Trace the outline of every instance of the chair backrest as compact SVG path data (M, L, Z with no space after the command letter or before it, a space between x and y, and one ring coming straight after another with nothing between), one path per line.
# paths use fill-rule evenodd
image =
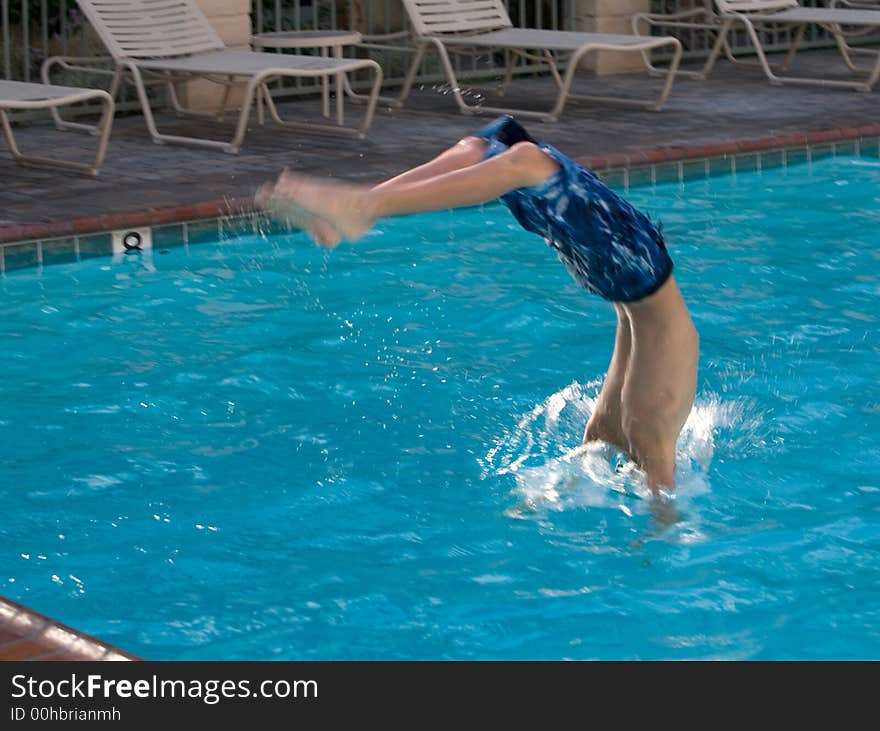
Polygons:
M206 51L224 49L225 45L194 0L77 0L78 4L114 59L127 58L160 58L181 56Z
M407 12L415 34L419 36L428 36L446 33L465 33L482 32L512 27L513 25L502 0L403 0Z
M798 0L714 0L719 13L738 13L771 12L800 7Z

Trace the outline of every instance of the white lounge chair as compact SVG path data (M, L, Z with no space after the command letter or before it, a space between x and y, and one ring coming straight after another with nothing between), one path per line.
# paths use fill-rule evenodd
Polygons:
M859 67L852 59L852 55L857 54L875 56L878 52L876 48L870 46L880 40L880 28L876 27L841 26L842 35L846 43L843 47L838 42L838 47L845 62L853 72L868 73ZM831 0L830 8L845 8L880 11L880 0ZM853 42L867 44L867 46L853 45Z
M686 60L689 54L699 54L702 49L710 50L715 36L723 23L713 8L713 0L704 0L705 5L676 12L640 12L632 15L631 22L634 34L649 37L655 34L652 29L659 29L667 32L674 29L688 37L690 42L682 44L688 49L683 52L683 60ZM668 71L668 67L656 66L649 52L643 52L643 60L649 74L653 76L664 76ZM692 70L679 68L677 76L705 79L704 69ZM728 43L724 41L723 49L727 58L732 62L738 62ZM700 41L694 31L707 31L706 40Z
M105 154L114 114L114 103L110 94L100 89L90 89L5 80L0 80L0 119L6 140L14 159L21 164L48 165L81 171L97 175L102 164ZM100 101L102 105L101 117L97 125L77 125L92 132L98 136L98 147L96 155L92 163L83 163L47 157L25 155L20 150L16 142L7 112L16 111L48 109L54 110L61 106L67 106L87 101Z
M296 128L350 134L363 138L372 121L382 79L382 70L375 61L368 59L342 59L258 52L227 48L194 0L76 0L111 55L115 68L110 92L114 97L124 76L135 85L149 132L156 143L183 143L217 148L237 155L245 135L251 108L261 94L275 122L282 125ZM285 121L280 118L267 87L269 81L281 78L303 78L326 79L360 70L370 70L374 75L372 87L360 126L356 128L331 124ZM227 106L232 87L243 80L247 81L235 132L230 142L160 133L156 126L144 81L165 83L171 103L177 113L222 118ZM226 88L216 116L188 111L178 101L175 85L196 78L208 79ZM47 64L64 63L63 56L47 60Z
M673 37L645 37L632 35L515 28L501 0L403 0L414 33L417 49L399 98L401 105L409 94L426 50L432 45L438 53L457 105L462 112L471 114L509 112L556 122L569 98L575 99L628 104L659 110L667 100L681 54L681 43ZM555 104L549 112L468 104L463 97L449 54L454 53L472 54L473 50L500 49L508 52L508 63L499 92L503 95L512 78L514 64L519 57L547 63L559 91ZM654 101L602 96L577 96L570 94L573 77L584 55L593 51L616 51L640 53L667 46L672 52L673 57L659 96ZM566 62L564 75L560 74L557 63Z
M866 30L880 29L880 10L846 7L801 7L797 0L714 0L721 21L716 41L701 73L704 77L709 74L726 43L728 34L737 25L742 25L746 30L755 48L759 63L770 82L777 85L786 84L814 85L870 91L880 78L880 53L876 53L873 67L865 72L866 78L849 80L785 75L799 48L806 28L810 25L820 26L832 35L845 62L854 73L862 73L851 61L849 54L851 50L847 43L847 34L856 29ZM785 28L794 32L784 60L775 71L768 61L761 37L761 31Z

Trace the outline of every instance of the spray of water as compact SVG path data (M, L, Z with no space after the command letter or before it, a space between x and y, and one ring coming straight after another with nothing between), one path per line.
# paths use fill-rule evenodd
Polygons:
M431 86L431 91L441 95L450 95L457 91L468 103L475 105L482 105L485 101L485 95L476 89L465 87L459 87L455 88L447 83L439 83Z
M484 477L510 475L514 478L513 496L517 502L506 511L510 517L544 519L553 512L577 508L614 508L629 516L651 512L657 506L640 470L617 449L602 443L580 444L581 433L594 408L601 385L599 380L583 384L574 382L540 402L497 438L481 461ZM754 448L764 448L768 441L763 416L749 400L723 401L713 393L699 397L679 437L677 448L676 488L674 498L678 509L692 509L696 498L711 491L710 466L719 447L735 456Z

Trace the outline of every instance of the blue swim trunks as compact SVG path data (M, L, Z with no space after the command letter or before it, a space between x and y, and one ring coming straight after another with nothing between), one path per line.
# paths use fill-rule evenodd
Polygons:
M559 164L559 170L537 186L513 190L500 198L526 230L540 235L554 249L574 279L587 290L613 302L630 302L642 299L658 290L669 279L673 265L659 230L650 219L606 186L591 172L567 157L550 145L538 143L510 116L502 116L473 135L488 141L485 159L501 153L517 142L528 141L536 144Z

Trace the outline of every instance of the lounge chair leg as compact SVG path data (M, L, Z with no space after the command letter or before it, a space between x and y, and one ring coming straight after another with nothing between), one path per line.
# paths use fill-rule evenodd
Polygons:
M13 132L6 113L2 110L0 110L0 119L7 144L14 159L17 161L21 160L23 156L20 151L16 143Z
M181 118L185 116L186 112L185 108L180 103L175 84L173 81L167 81L165 85L167 97L176 116Z
M568 63L564 82L555 107L547 116L546 121L552 121L560 115L567 98L580 100L619 104L625 104L649 109L658 112L666 103L677 74L682 54L682 45L677 39L670 37L664 45L673 45L673 55L665 74L665 78L659 96L653 100L648 100L601 96L571 95L570 91L573 75L585 53L593 49L583 49L573 55Z
M651 23L641 13L637 13L632 16L631 22L633 34L637 36L651 36ZM650 76L660 76L663 72L652 64L650 51L640 51L643 63L647 71ZM643 33L640 27L640 20L645 21L647 33Z
M791 42L788 52L778 68L779 71L784 73L790 66L796 55L802 42L806 28L806 24L802 24L797 26L794 37Z
M760 64L765 74L773 85L782 85L782 80L773 72L765 53L760 38L756 29L750 20L746 18L741 19L754 46Z
M319 124L289 121L282 119L273 100L270 96L266 95L266 105L270 115L275 122L282 126L301 129L316 130L338 134L354 135L360 139L364 138L372 122L379 97L383 77L381 67L376 62L369 62L374 74L373 83L369 94L366 98L367 102L361 124L358 128L342 126L341 124ZM239 118L239 129L233 142L229 145L227 151L233 152L236 145L240 146L239 131L242 137L246 128L247 118L246 112L251 105L247 104ZM256 88L265 87L268 77L264 75L257 77ZM249 84L247 94L251 93Z
M861 91L871 91L880 79L880 53L878 53L876 57L875 64L864 85Z
M476 106L467 104L462 94L449 56L443 44L439 40L432 39L433 44L438 52L445 74L450 85L452 94L461 112L465 114L474 114L480 112L480 108Z
M565 75L558 87L558 92L557 99L552 110L541 120L548 122L555 122L561 114L567 100L575 71L584 53L580 54L574 54L570 60L565 72Z
M427 49L427 43L423 42L418 45L412 62L409 68L402 87L400 94L397 99L392 105L396 107L402 107L405 101L408 97L411 91L414 81Z
M743 63L738 59L737 59L728 41L724 41L723 51L726 58L729 62L734 64L738 64Z
M551 74L558 89L562 89L563 81L559 73L553 54L548 50L544 49L544 54L550 68Z
M50 72L50 68L58 61L54 58L50 57L44 61L41 70L41 76L43 83L50 84L51 75ZM61 130L67 128L70 123L65 121L61 116L57 108L54 107L50 109L50 113L53 119L56 129Z
M99 139L97 153L91 171L93 175L97 175L99 169L103 163L109 139L111 127L115 112L115 105L113 96L111 94L109 98L105 100L101 118L97 127L97 134Z
M98 135L98 147L93 163L82 163L40 156L24 155L18 146L8 116L4 110L0 110L0 125L3 129L3 133L13 158L18 164L58 167L87 173L93 176L97 176L104 159L107 146L115 108L113 100L108 94L99 91L95 93L101 95L103 105L101 119L95 127ZM58 100L50 103L49 110L53 109L64 104L64 100Z
M234 76L228 76L228 82L214 81L224 87L224 92L216 112L207 112L193 111L182 104L180 100L181 96L178 92L177 87L181 82L180 80L168 79L165 84L168 101L176 116L180 118L192 117L199 118L206 118L222 122L224 118L227 107L232 85L234 85Z
M264 126L265 122L265 114L264 107L265 103L265 98L269 96L269 89L264 83L260 88L257 100L257 117L259 126Z
M655 111L659 111L665 104L671 91L674 80L679 67L683 51L681 43L675 38L673 54L673 58L670 63L667 75L659 97L654 107Z
M655 27L672 28L677 28L706 31L707 36L714 37L719 27L719 22L714 13L707 7L665 17L664 14L638 13L634 14L631 19L631 24L633 35L651 38L652 34L651 29ZM648 75L655 78L665 78L669 68L654 65L651 55L653 49L644 49L639 52L644 66ZM677 75L685 77L700 78L700 71L678 70ZM710 4L711 0L707 0L706 6Z
M499 86L498 91L499 96L504 96L512 79L515 61L519 56L513 49L505 49L506 64L505 65L505 73Z
M727 37L732 26L733 19L725 19L717 35L716 40L703 67L696 77L700 79L706 79L713 69L722 50L724 50L726 54L730 54L730 48L727 42Z
M326 118L330 118L329 99L329 90L328 79L325 77L321 79L322 114ZM321 47L320 52L320 56L327 58L327 47Z
M227 82L224 86L224 91L216 117L217 121L223 122L228 102L234 82L234 76L227 76Z
M251 107L256 98L261 92L261 90L265 83L264 78L259 77L255 77L248 82L245 91L245 96L238 120L235 133L231 142L223 150L231 154L238 154L247 130L247 124Z
M835 32L834 35L835 39L840 55L851 72L857 72L860 70L853 61L847 45L841 35Z
M99 132L98 126L84 123L69 121L65 120L60 114L59 107L53 106L48 109L53 119L54 125L58 130L73 130L84 131L97 136ZM55 65L63 65L63 59L60 57L49 57L43 63L41 69L41 77L44 84L51 85L51 68ZM111 83L110 95L115 100L116 91ZM114 73L114 80L117 78Z
M140 71L134 63L126 62L121 65L131 73L133 82L141 105L145 123L154 143L159 144L165 144L164 136L160 134L156 126L149 101Z
M840 55L851 72L856 73L864 72L864 70L858 67L852 59L850 49L842 32L840 25L834 24L828 26L824 26L834 37Z
M363 94L354 90L351 85L346 74L342 74L342 78L343 88L345 95L356 103L369 103L370 99L370 94ZM380 101L392 107L402 106L398 103L400 97L387 97L379 95L377 103Z
M117 66L114 72L109 91L111 98L115 101L122 82L123 75L123 71L121 67Z

